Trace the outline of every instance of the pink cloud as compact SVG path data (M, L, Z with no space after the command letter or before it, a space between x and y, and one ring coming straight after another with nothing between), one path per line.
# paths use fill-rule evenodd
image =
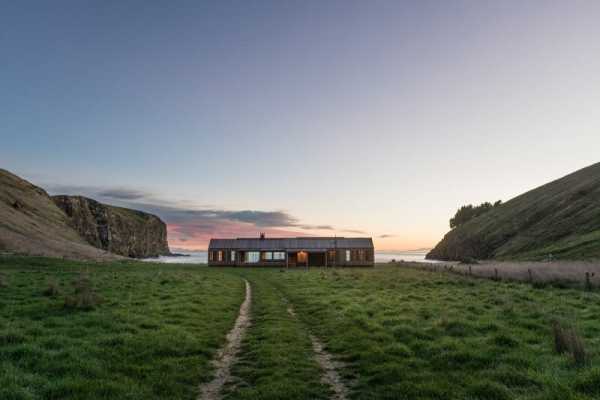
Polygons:
M253 224L227 220L216 220L207 222L206 220L192 220L183 222L167 224L168 238L171 247L193 250L205 250L211 238L227 238L250 237L258 237L261 232L271 237L288 237L311 236L304 232L299 232L282 229L265 227L258 227Z

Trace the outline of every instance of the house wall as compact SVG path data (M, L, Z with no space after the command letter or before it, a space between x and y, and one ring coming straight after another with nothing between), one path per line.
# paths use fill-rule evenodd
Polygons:
M261 259L256 263L245 263L243 260L243 255L246 251L239 251L234 249L214 250L209 249L209 253L208 266L263 266L284 267L288 266L286 260L263 260L261 254ZM346 249L342 249L338 248L336 254L334 266L329 258L327 261L327 267L340 266L374 266L374 248L350 249L350 252L360 250L364 251L364 259L352 259L349 261L346 260ZM236 251L235 261L231 259L231 250ZM218 261L218 251L223 251L222 260ZM296 267L304 267L303 263ZM356 253L351 253L351 256L356 256ZM286 257L288 257L288 252L286 251ZM258 250L249 250L252 251L260 251Z

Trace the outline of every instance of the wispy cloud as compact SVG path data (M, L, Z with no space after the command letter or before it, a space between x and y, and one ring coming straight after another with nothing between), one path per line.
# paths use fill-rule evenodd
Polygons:
M344 232L349 233L362 234L366 234L366 232L361 230L349 229L345 229L341 231Z
M383 235L379 235L378 238L383 239L388 238L392 238L397 237L397 235L391 234L381 234Z
M98 195L105 198L109 198L123 200L137 200L152 197L152 194L144 191L127 189L125 188L113 188L99 191Z

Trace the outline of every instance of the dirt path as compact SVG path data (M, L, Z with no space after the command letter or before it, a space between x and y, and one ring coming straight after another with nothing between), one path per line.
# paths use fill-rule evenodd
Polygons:
M200 386L200 394L197 400L217 400L221 398L221 391L225 383L229 381L231 377L231 367L237 358L243 337L250 324L250 309L252 293L250 283L245 279L245 301L241 304L239 313L234 326L228 334L226 338L226 344L219 351L216 357L213 361L216 371L213 380Z
M334 361L330 353L325 350L323 344L316 336L309 334L316 360L323 372L321 379L322 382L330 387L334 391L334 395L330 398L333 400L347 400L349 391L343 382L337 370L340 364ZM295 318L297 317L294 309L290 306L288 306L287 312Z

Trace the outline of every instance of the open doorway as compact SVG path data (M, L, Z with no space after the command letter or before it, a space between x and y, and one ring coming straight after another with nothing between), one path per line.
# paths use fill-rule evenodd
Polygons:
M325 252L311 253L313 252L309 253L308 254L308 264L311 266L325 266L325 260L326 262L325 256Z

